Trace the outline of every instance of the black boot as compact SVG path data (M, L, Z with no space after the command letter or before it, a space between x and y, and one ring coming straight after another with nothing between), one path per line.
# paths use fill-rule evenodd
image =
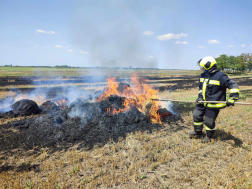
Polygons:
M207 129L206 134L202 141L200 142L204 143L211 142L211 138L212 139L215 132L215 130L208 130Z
M202 136L202 131L191 131L193 132L189 132L189 137L191 138L195 138L196 137L197 138Z
M215 130L208 130L207 129L206 134L209 138L213 138L213 136L215 132Z

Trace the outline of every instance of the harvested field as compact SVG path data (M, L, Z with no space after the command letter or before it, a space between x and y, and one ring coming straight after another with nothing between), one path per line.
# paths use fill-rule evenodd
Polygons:
M150 101L146 100L144 106L133 100L124 94L133 94L134 85L130 84L130 77L117 77L119 94L111 96L102 96L109 82L103 80L95 81L83 77L67 78L55 78L56 82L52 79L23 77L22 83L25 79L30 83L18 85L20 78L13 77L4 83L5 87L1 88L2 97L12 96L10 100L14 110L0 114L0 188L252 188L252 151L252 146L251 106L238 105L222 110L216 122L216 132L214 141L208 144L202 144L200 139L189 139L187 135L192 128L192 113L196 104L184 103L161 103L158 110ZM159 89L157 96L164 99L196 100L198 92L198 76L192 75L172 75L164 74L160 76L146 75L142 77L148 86L154 90ZM240 77L235 77L241 91L240 101L251 102L252 81L250 76ZM46 94L40 104L34 97L35 104L31 101L12 101L25 92L28 98L32 100L31 94ZM85 94L81 98L73 99L68 97L73 97L72 90ZM161 117L159 123L153 113L158 112ZM129 101L131 105L127 111L125 102ZM7 91L12 85L15 90ZM47 98L51 100L45 102Z

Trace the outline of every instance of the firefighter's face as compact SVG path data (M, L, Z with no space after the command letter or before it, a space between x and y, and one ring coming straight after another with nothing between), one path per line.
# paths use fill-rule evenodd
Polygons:
M205 68L202 66L200 66L200 70L203 72L205 72Z

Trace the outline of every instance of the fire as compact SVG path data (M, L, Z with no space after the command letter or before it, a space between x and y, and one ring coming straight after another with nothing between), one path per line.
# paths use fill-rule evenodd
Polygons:
M114 95L119 95L126 98L124 102L124 106L125 108L117 110L113 107L108 108L106 112L110 115L113 115L122 112L129 111L130 107L135 106L139 111L144 113L151 119L152 123L157 123L161 124L161 117L157 112L157 111L160 107L157 101L153 101L152 99L156 99L157 97L158 90L153 89L146 84L147 80L142 78L138 79L136 74L133 74L130 81L131 85L131 87L123 86L123 90L119 92L119 86L115 78L109 78L107 79L108 83L108 85L105 89L104 93L98 97L97 101L99 101L106 100L109 96Z
M31 96L33 95L28 96L28 95L24 93L15 98L16 102L17 101L24 99L29 99L34 101L39 105L40 105L47 101L49 99L47 99L43 96Z
M64 99L60 99L62 100L58 100L56 101L57 103L60 108L61 109L66 107L65 102L66 104L66 100Z

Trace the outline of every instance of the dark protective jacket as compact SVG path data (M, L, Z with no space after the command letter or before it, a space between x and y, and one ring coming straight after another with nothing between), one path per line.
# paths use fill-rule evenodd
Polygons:
M239 96L239 88L236 82L228 77L227 75L220 71L219 70L215 64L212 68L201 74L199 81L199 97L203 98L205 102L206 101L226 101L226 88L228 88L230 93L229 98L234 100L238 100ZM224 108L226 105L226 103L220 103L214 104L208 103L204 103L204 105L208 108Z

